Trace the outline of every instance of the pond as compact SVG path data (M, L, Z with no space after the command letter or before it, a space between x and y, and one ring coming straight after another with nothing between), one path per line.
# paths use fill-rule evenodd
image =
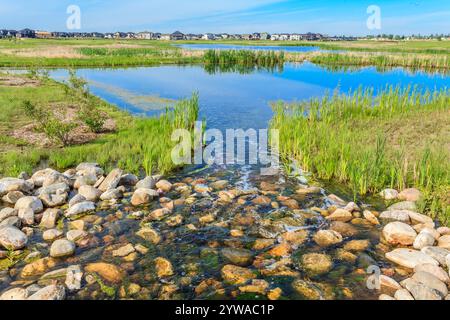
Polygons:
M86 241L68 263L84 265L91 262L109 262L128 270L127 281L135 287L142 288L135 293L119 292L119 296L140 299L259 299L271 298L292 299L378 299L379 291L367 289L367 268L375 266L387 272L393 270L384 257L389 247L380 243L380 227L361 217L363 210L379 211L385 209L378 199L366 199L354 213L351 222L329 221L325 218L336 205L343 207L350 201L354 200L350 191L327 182L313 181L308 176L296 177L288 176L281 171L269 176L260 175L256 167L244 166L190 166L168 178L175 185L159 202L155 201L141 211L130 205L130 199L133 188L128 188L125 198L111 207L107 205L94 216L84 217L85 221L93 221L101 217L102 227L92 228L95 241ZM152 116L162 112L176 100L190 96L194 92L199 92L201 117L206 119L208 127L223 130L230 128L266 128L272 116L270 103L277 100L296 101L322 96L335 90L345 92L360 87L372 87L376 91L389 85L416 86L421 90L445 88L449 82L448 77L420 72L410 72L400 68L382 72L372 67L351 71L334 71L310 63L296 64L288 63L281 70L238 73L209 72L201 66L168 66L122 69L78 69L77 74L87 79L92 93L136 115ZM95 286L88 286L84 290L70 294L71 299L90 299L109 298ZM318 231L331 229L343 235L337 244L323 244ZM121 258L114 256L113 251L131 244L142 250ZM53 70L50 75L57 80L65 80L69 76L67 70ZM163 213L160 207L170 208L171 213L168 217L151 218L158 213ZM255 278L251 286L243 286L244 282Z
M360 87L372 87L377 90L390 86L417 86L421 89L439 89L448 86L450 77L437 74L430 74L423 72L412 72L399 68L381 72L372 66L352 71L334 71L309 63L296 64L287 62L283 69L272 72L265 70L256 70L250 73L234 73L208 72L201 66L168 66L119 69L78 69L77 73L89 82L90 90L96 95L134 114L151 116L163 111L166 106L171 104L174 100L188 97L194 92L198 92L200 99L200 117L206 119L208 127L220 129L233 128L266 128L272 116L271 102L282 100L293 102L322 96L337 89L342 93ZM60 80L67 79L68 74L67 70L56 70L51 73L52 78Z

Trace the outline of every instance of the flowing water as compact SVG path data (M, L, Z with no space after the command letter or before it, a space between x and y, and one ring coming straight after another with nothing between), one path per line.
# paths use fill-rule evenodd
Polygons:
M102 261L114 264L127 271L126 290L119 290L115 296L142 299L257 299L277 296L277 290L281 289L280 299L376 299L379 293L366 288L366 268L370 265L389 267L383 258L386 247L379 243L379 227L370 224L356 213L352 223L330 223L323 217L333 205L342 205L329 193L333 192L347 202L354 200L345 189L303 177L288 176L281 171L271 176L260 176L257 166L234 166L188 167L168 179L175 185L163 200L139 211L129 203L132 188L128 188L124 200L114 205L108 204L95 215L82 217L93 236L78 244L76 255L63 263L69 265ZM279 100L295 101L321 96L336 89L345 92L360 86L379 89L389 85L417 85L420 90L442 88L450 83L448 77L396 69L382 73L373 68L365 68L352 72L333 72L309 63L299 64L287 64L280 72L257 71L247 74L225 73L209 73L200 66L165 66L149 68L114 69L79 69L77 74L88 80L92 93L134 114L152 116L161 112L176 99L187 97L194 91L199 91L201 117L206 119L208 127L223 130L230 128L266 128L272 115L270 103ZM348 240L368 240L364 248L342 250L342 244L322 248L311 239L317 230L330 228L337 230ZM97 285L91 285L69 296L74 299L91 299L108 298L108 288ZM322 253L324 271L318 273L310 271L302 260L308 253ZM112 251L130 243L144 245L146 250L130 254L123 258L113 256ZM171 262L173 270L158 278L155 263L156 257L164 257ZM230 283L228 276L234 272L237 278L265 280L248 287L238 283ZM173 211L169 216L148 218L150 211L169 205ZM160 236L143 239L135 233L143 227L152 227ZM360 208L379 210L384 206L375 201L359 201ZM56 80L67 79L67 70L54 70L51 74ZM224 271L224 265L235 265L233 270ZM41 233L35 232L36 242L41 238ZM307 188L305 182L316 187Z

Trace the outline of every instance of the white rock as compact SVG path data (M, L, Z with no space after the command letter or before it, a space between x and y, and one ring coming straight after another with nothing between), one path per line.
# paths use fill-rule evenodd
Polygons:
M396 221L398 222L392 222L388 224L384 227L382 232L384 237L388 243L395 245L412 245L417 235L416 231L410 226L404 223Z
M0 210L0 222L1 222L6 219L10 217L16 216L18 215L18 211L17 210L12 208L7 207Z
M450 235L450 228L446 227L439 227L437 230L437 232L439 232L441 236L446 235Z
M53 242L50 249L50 256L54 258L57 258L69 256L73 255L75 251L75 244L71 241L64 239L60 239Z
M90 163L84 162L86 163L80 163L76 168L77 174L81 174L83 175L90 174L94 174L98 176L103 175L104 172L102 168L96 163Z
M121 191L118 189L112 189L103 193L100 197L100 199L105 201L106 200L110 200L119 199L123 197L122 191Z
M450 284L450 278L446 271L440 267L435 265L429 264L419 264L421 265L417 265L414 269L414 272L427 272L433 275L440 280L445 283Z
M43 232L43 240L48 241L53 241L58 238L62 236L63 234L63 232L59 230L55 229L50 229Z
M398 198L398 194L397 190L393 189L384 189L384 190L380 192L380 195L383 199L388 200L393 200Z
M94 203L89 201L84 201L86 202L81 202L76 204L69 208L65 214L66 217L71 217L75 216L95 210L95 205Z
M12 191L20 191L26 193L31 192L34 186L33 184L29 182L22 179L12 178L2 178L4 179L0 179L0 196L3 196L7 194Z
M75 242L89 235L88 234L86 231L80 230L71 230L67 232L66 237L69 241L71 241Z
M1 246L6 249L10 249L15 250L23 248L27 244L28 238L24 233L15 227L11 226L7 226L0 229L0 246Z
M388 207L389 212L390 211L397 210L403 210L416 211L417 209L417 205L414 203L416 202L408 201L403 201L394 204Z
M437 261L428 255L422 252L410 249L403 248L399 248L385 254L386 258L391 261L400 265L407 268L414 269L417 265L422 264L432 264L438 266L439 264Z
M420 250L425 247L429 246L433 246L435 239L433 235L431 233L422 231L422 232L419 233L414 241L413 247L416 249Z
M408 290L404 289L401 289L397 290L394 296L396 300L414 300L414 298Z
M43 288L32 295L27 299L29 300L63 300L65 297L65 290L63 286L59 285L50 285L48 286Z
M94 201L94 202L98 200L102 192L92 186L87 185L83 185L78 189L78 193L84 197L88 201Z
M364 218L370 222L371 223L375 225L379 225L380 223L377 217L371 212L367 210L366 209L363 213Z
M81 186L86 185L94 186L98 180L96 175L94 174L87 174L89 175L78 176L75 181L74 184L74 189L79 189Z
M136 185L136 189L144 188L145 189L153 189L156 187L156 183L157 181L150 176L148 176L142 180L138 181Z
M424 247L421 251L434 259L442 265L445 266L445 259L448 254L450 254L450 250L444 249L446 248L433 247L429 246L431 247Z
M118 185L120 181L123 171L120 169L113 169L108 175L99 186L98 189L103 192L105 192L112 189L115 189Z
M72 265L74 266L69 266L67 269L67 273L65 283L68 289L71 291L79 290L81 287L81 282L83 274L79 265Z
M35 221L35 216L33 210L34 209L28 208L26 209L20 209L18 212L18 216L22 223L29 226L33 225Z
M32 196L28 196L22 198L17 201L15 205L15 209L19 210L22 209L32 209L35 214L38 213L42 212L44 208L42 202L38 197Z
M0 300L26 300L28 296L28 292L26 289L22 288L12 288L14 289L10 289L5 292L0 296Z
M383 219L388 220L399 221L405 223L410 223L410 218L407 210L391 210L389 211L385 211L380 214L380 218Z
M36 187L42 187L44 182L47 178L48 177L52 175L56 175L60 173L50 168L45 168L47 169L40 170L36 172L32 175L31 179Z
M13 226L19 228L21 227L21 219L17 216L12 216L3 220L0 224L0 228L9 226Z
M442 297L444 297L448 294L448 290L446 284L433 275L427 272L421 271L420 272L416 272L412 277L412 279L416 280L418 282L423 284L432 289L436 290L440 293Z
M416 300L442 300L442 298L439 292L413 279L409 278L401 282L402 286L406 288L412 295L415 299Z
M43 214L40 224L40 227L46 229L51 229L55 227L56 226L56 222L58 218L62 213L62 211L58 209L47 209Z
M394 300L396 299L390 296L385 294L381 294L379 297L379 300Z
M131 204L135 206L137 206L147 204L151 202L155 198L159 196L158 192L154 190L151 189L139 188L134 193L131 199Z
M434 222L432 218L428 216L415 212L407 210L408 212L408 214L413 225L414 224L422 224L433 225L434 227Z
M76 204L87 201L87 199L83 196L79 194L75 195L69 202L69 208L74 206Z

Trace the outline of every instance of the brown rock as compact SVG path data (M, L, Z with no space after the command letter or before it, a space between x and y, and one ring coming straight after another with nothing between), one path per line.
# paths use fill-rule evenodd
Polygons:
M85 268L85 271L89 273L96 273L101 277L107 281L113 283L118 283L122 281L124 277L124 272L118 267L112 264L104 263L100 262L98 263L92 263L88 264Z
M226 265L222 268L221 272L223 279L228 283L237 285L246 283L248 281L256 278L256 275L249 269L237 266L231 265Z

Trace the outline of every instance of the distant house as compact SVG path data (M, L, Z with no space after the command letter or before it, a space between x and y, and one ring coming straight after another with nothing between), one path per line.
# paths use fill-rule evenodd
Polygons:
M0 38L12 38L16 37L17 31L13 30L9 30L5 29L4 30L0 30Z
M126 37L124 38L129 39L134 39L136 38L136 34L133 32L127 32L126 35Z
M51 32L43 31L35 31L35 37L38 38L50 38L52 37L52 33Z
M215 35L214 35L210 33L207 33L202 36L202 40L213 40L215 39Z
M220 33L220 38L225 40L230 38L230 35L226 33L222 33L221 35Z
M290 39L290 35L288 34L281 34L280 33L279 38L278 40L283 41L288 41Z
M16 35L17 38L35 38L35 31L27 28L28 29L24 29L17 32Z
M171 35L169 34L161 34L160 38L158 39L165 41L170 41L171 39Z
M293 41L299 41L303 39L303 36L300 34L291 34L290 36L290 40Z
M51 36L54 38L68 38L69 36L70 35L66 32L51 32Z
M278 34L272 34L270 38L270 40L274 41L278 41L280 39L280 35Z
M114 38L119 39L121 39L122 37L122 39L127 37L127 33L121 32L118 32L114 33Z
M145 40L149 40L153 39L153 32L143 31L145 32L140 32L136 34L136 38L138 39Z
M184 34L179 31L176 31L170 35L170 40L183 40L184 38Z
M185 37L186 40L200 40L202 37L202 35L194 34L186 34Z
M103 38L106 36L102 33L96 32L93 32L92 35L93 38Z
M109 39L110 39L114 38L114 34L112 33L105 33L104 38Z
M243 40L251 40L253 39L253 35L249 34L243 34L242 37Z
M264 32L260 34L260 39L263 40L267 40L271 39L271 35L265 32Z
M255 40L260 40L261 38L261 34L259 33L253 33L252 35L252 39Z

